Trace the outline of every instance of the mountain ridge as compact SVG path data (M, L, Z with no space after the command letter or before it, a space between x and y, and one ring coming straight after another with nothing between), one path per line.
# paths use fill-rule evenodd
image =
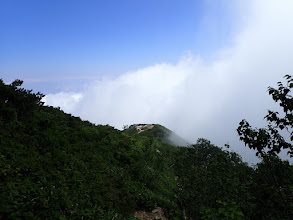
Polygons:
M157 138L164 143L169 144L173 146L187 146L191 144L171 130L162 125L158 124L134 124L129 126L125 126L123 132L133 136L146 136L150 137L152 136L156 138Z
M208 140L200 139L194 144L187 147L168 144L173 132L164 126L157 124L137 124L127 127L122 131L107 125L96 125L65 113L59 108L44 106L41 100L43 95L39 93L35 94L30 90L19 88L23 81L17 80L8 86L0 79L0 219L127 219L134 220L134 218L143 219L145 215L161 218L176 219L291 219L292 215L293 187L293 166L277 157L271 157L252 168L245 164L237 153L225 150L214 145ZM272 166L275 170L273 177L268 171ZM277 186L275 179L279 181Z

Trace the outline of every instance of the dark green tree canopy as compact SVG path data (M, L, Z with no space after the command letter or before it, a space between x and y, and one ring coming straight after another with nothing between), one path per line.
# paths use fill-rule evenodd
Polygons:
M182 148L165 140L171 131L160 125L155 125L151 128L139 133L131 126L123 131L117 130L110 126L96 125L65 113L58 108L44 106L42 101L43 95L21 88L22 80L16 80L7 86L0 79L0 219L135 219L134 215L137 211L151 213L156 208L161 207L167 219L288 219L292 219L293 199L293 166L275 156L265 157L262 162L253 168L244 163L239 155L216 146L204 139L199 139L196 144ZM269 146L273 152L281 149L279 143L286 143L279 134L272 136L273 129L280 129L281 123L272 129L254 130L244 121L239 130L251 148L255 148L262 152Z
M16 119L31 116L36 112L39 107L43 105L42 99L44 96L41 92L33 93L32 90L28 90L19 87L23 84L23 81L18 79L13 82L9 85L5 84L1 78L0 81L0 120Z

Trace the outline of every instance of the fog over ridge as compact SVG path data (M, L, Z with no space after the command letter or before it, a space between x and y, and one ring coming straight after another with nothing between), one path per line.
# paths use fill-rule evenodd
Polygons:
M64 111L97 124L109 124L119 129L124 125L144 123L149 124L161 124L177 133L188 141L194 143L197 138L207 138L220 147L229 142L234 150L240 153L245 161L255 162L254 152L247 150L238 140L236 129L240 121L245 117L253 126L262 127L265 123L263 119L268 109L273 109L277 107L267 92L267 86L275 87L285 74L292 74L293 66L292 58L293 45L292 41L293 37L293 2L289 0L280 1L266 0L258 1L250 1L251 7L248 18L239 32L235 34L234 46L230 48L224 48L220 51L215 52L217 58L212 61L205 61L198 55L191 54L183 56L177 63L162 63L125 73L116 78L92 82L90 86L79 93L64 92L46 95L44 100L47 105L60 106Z

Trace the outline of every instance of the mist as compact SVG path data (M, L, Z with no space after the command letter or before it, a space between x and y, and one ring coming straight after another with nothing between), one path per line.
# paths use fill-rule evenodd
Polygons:
M195 143L198 138L204 138L221 147L228 142L232 150L242 154L243 160L254 164L257 160L253 152L238 141L236 130L240 121L245 118L249 121L252 126L259 127L266 126L263 118L266 114L268 109L274 109L278 107L272 100L267 91L268 86L275 87L285 74L292 74L293 64L291 56L293 49L292 41L293 37L293 2L289 0L277 1L271 0L261 0L259 1L249 1L249 8L233 38L233 46L214 52L213 59L205 60L198 54L187 53L180 58L177 63L161 63L121 74L116 78L90 82L89 86L78 93L68 92L62 92L54 94L48 94L44 99L46 105L60 106L64 111L97 124L108 124L122 130L123 125L140 124L160 124L175 132L190 143Z

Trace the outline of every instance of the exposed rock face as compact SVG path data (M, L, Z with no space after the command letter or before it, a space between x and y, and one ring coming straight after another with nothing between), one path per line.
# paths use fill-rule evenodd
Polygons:
M153 124L146 124L142 125L132 125L137 129L138 133L140 133L146 130L152 129L154 126Z
M140 220L157 220L159 219L164 220L168 220L168 218L166 217L164 212L162 208L158 207L156 208L150 212L142 211L136 211L135 213L135 217Z
M125 131L129 130L131 135L135 135L140 134L143 132L146 132L141 135L148 135L157 138L163 142L170 145L177 146L186 146L190 145L187 141L182 138L172 131L163 126L162 126L158 124L134 124L130 126L125 126Z

